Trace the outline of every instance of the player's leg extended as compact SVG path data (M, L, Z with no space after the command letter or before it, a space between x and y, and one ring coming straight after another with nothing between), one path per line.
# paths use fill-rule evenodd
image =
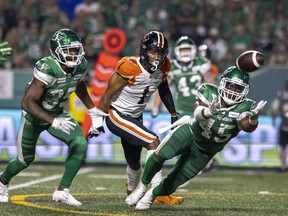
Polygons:
M36 126L30 122L25 119L26 118L22 116L20 125L18 133L17 140L18 156L11 160L10 161L1 176L1 180L4 184L8 184L11 179L21 171L26 168L34 161L35 157L35 151L37 140L40 134L44 129L45 131L45 127L41 126Z
M77 124L76 125L73 131L68 135L62 131L54 129L55 128L50 127L48 128L48 132L69 146L69 153L67 158L66 159L65 164L65 168L62 179L61 179L60 183L60 187L61 189L70 187L73 180L80 168L84 161L87 147L87 142L85 138L84 137L83 132L80 126L72 117L70 121L72 121ZM61 114L57 117L62 117L66 118L71 117L71 116L66 113Z
M0 177L0 202L8 202L9 200L8 189L8 185L11 179L15 176L21 171L28 167L33 161L35 157L35 149L36 143L40 133L46 128L44 127L36 126L32 124L32 123L28 121L22 116L19 130L17 140L18 156L11 160L8 164L6 168Z
M134 192L129 196L125 199L126 204L131 205L136 204L143 194L137 191L147 186L152 180L155 174L160 170L161 170L163 165L166 160L171 159L179 154L183 151L187 150L189 146L188 139L190 139L189 129L183 126L174 130L169 133L162 141L156 150L154 154L150 156L146 163L141 179L141 181L135 191L135 195ZM183 198L172 197L166 196L168 197L159 197L159 199L164 198L166 199L159 200L158 199L159 203L174 204L179 204L183 202ZM183 132L188 130L188 134ZM151 205L154 200L153 198Z
M181 156L176 163L173 168L169 173L166 178L162 180L160 184L153 190L153 195L157 196L161 195L165 195L173 193L178 187L196 176L206 165L211 159L214 155L209 155L202 152L198 149L193 141L191 141L191 146L190 150L186 153L182 154Z
M141 157L141 151L143 147L147 148L150 143L157 139L156 134L150 131L142 124L142 118L136 119L130 116L124 115L117 111L111 108L109 118L106 118L106 124L110 131L114 134L120 137L124 152L124 154L127 164L127 170L126 168L127 176L127 191L128 195L135 189L139 182L141 174L141 165L140 161ZM148 150L147 153L151 153Z

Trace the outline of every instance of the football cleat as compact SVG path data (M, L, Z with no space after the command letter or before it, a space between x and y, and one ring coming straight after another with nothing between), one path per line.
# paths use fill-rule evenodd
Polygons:
M81 206L82 204L82 203L75 199L71 194L69 189L67 188L63 189L65 190L60 191L56 189L53 194L52 199L57 202L62 202L72 206Z
M154 204L158 204L173 205L178 205L176 204L181 205L179 204L183 203L184 199L183 197L179 197L168 195L164 196L157 196L153 203Z
M0 202L6 203L4 202L9 202L8 186L9 185L4 185L0 180Z
M152 188L148 190L145 194L137 203L135 207L136 210L146 210L150 208L155 198L152 193L152 192L154 188Z
M125 199L125 203L130 206L132 206L136 204L142 197L145 194L146 190L147 187L141 182L140 182L134 191Z

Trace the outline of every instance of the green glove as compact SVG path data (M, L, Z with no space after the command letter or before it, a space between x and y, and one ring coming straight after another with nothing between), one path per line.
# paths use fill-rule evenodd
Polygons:
M8 56L11 55L12 49L13 48L9 47L3 48L8 45L8 42L3 42L1 43L0 44L0 61L5 61L8 59L4 58Z

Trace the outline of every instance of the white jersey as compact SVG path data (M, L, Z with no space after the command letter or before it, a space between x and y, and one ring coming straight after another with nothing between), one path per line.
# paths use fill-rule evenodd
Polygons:
M119 60L114 70L120 75L128 80L128 85L124 87L122 91L119 92L119 94L114 96L111 105L113 107L123 114L129 115L135 118L139 117L143 112L151 96L157 89L157 88L166 77L170 69L170 62L168 58L160 69L151 74L144 69L140 63L140 57L124 57Z

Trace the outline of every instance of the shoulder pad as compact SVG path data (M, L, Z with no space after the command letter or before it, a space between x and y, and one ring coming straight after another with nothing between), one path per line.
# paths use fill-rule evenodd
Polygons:
M136 59L138 59L135 57L122 57L117 63L115 67L115 71L123 77L130 79L135 75L140 74L141 72L141 70Z
M41 72L49 75L53 75L53 71L51 63L52 61L56 61L51 57L52 58L48 57L44 57L46 58L43 58L36 62L35 67L38 71L42 71ZM54 63L55 65L55 62Z
M196 97L206 104L208 105L212 101L215 96L218 97L218 93L217 86L212 84L207 83L203 83L197 90L197 92Z

